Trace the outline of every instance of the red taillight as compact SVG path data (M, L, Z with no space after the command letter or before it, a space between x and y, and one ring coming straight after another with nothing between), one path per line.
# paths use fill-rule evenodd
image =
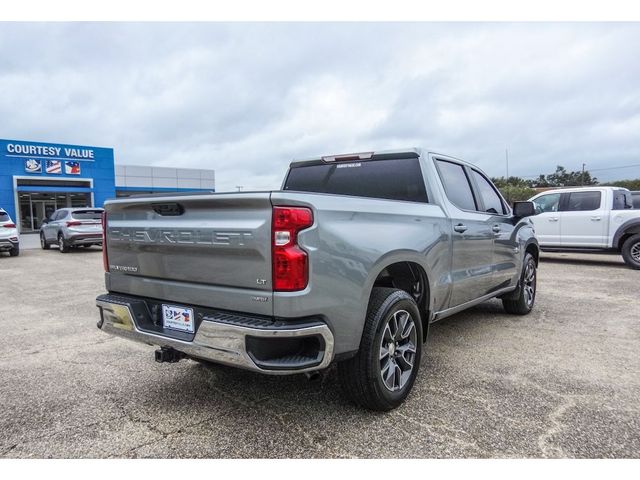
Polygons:
M82 225L82 222L78 221L67 221L66 223L67 227L78 226Z
M308 260L307 253L298 246L297 241L298 232L313 225L313 214L309 208L297 207L274 207L272 222L272 255L273 277L273 287L275 291L294 291L303 290L308 285Z
M107 214L105 210L101 215L102 231L102 247L103 265L105 272L109 272L108 256L107 249L107 239L106 232L107 218Z
M13 223L8 223L3 225L4 228L16 228L16 225Z

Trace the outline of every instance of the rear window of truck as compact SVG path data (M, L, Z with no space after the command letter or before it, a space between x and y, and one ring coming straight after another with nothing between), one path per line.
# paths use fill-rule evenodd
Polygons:
M385 199L418 202L427 202L427 196L418 157L405 159L375 160L306 165L291 168L284 186L284 190L333 194Z

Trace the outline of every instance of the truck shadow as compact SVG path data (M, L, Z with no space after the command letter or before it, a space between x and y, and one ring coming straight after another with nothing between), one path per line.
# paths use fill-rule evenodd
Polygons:
M345 415L352 421L367 421L386 413L365 410L352 403L343 393L339 381L337 368L335 364L310 381L304 374L280 376L266 375L226 366L192 360L183 360L187 372L186 376L173 377L162 383L163 407L168 411L184 408L183 392L187 391L194 395L190 400L188 408L201 410L199 414L206 415L213 411L223 412L241 409L253 409L265 413L264 419L274 415L283 415L292 421L305 421L309 416L324 415ZM499 301L492 301L433 324L423 355L421 369L415 386L428 382L432 367L430 355L432 346L455 343L462 333L466 337L471 337L478 328L487 328L486 320L504 322L514 317L505 313ZM414 390L407 402L424 401Z

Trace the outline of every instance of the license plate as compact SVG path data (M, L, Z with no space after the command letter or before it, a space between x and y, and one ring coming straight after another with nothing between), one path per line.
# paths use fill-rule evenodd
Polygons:
M162 304L163 320L163 326L166 328L193 333L194 331L194 318L193 309L179 306L169 305Z

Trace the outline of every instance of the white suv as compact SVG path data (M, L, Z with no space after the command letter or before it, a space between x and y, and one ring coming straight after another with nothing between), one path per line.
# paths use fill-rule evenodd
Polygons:
M534 223L537 237L541 248L548 251L602 251L622 254L625 263L634 269L640 269L640 210L634 209L631 192L627 189L614 187L580 187L545 191L531 198L536 210L536 216L530 218Z
M19 256L19 238L16 226L6 211L0 208L0 252L8 251L11 256Z

